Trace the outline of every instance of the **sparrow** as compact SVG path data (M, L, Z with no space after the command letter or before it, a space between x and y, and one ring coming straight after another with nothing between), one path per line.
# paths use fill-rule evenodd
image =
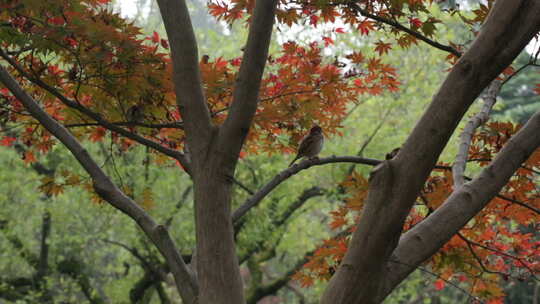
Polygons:
M400 151L400 147L396 148L395 148L390 152L385 155L385 160L389 160L394 158L399 152Z
M309 133L301 142L299 146L297 155L289 165L289 167L292 166L295 161L303 157L313 158L317 156L323 148L324 139L321 126L316 125L311 128Z
M128 109L126 113L126 117L129 122L140 122L143 120L144 116L142 106L134 105Z

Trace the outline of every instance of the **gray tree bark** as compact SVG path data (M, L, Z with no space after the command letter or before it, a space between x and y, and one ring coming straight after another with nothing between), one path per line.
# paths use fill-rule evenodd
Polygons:
M338 270L331 280L322 298L322 304L371 304L380 303L384 298L408 273L399 267L389 264L399 240L405 219L429 174L433 168L440 154L468 108L484 88L508 66L540 29L540 1L516 0L498 0L494 5L479 34L470 48L455 65L433 99L429 107L415 127L397 156L391 160L384 162L372 171L368 196L357 229L352 237L348 251ZM415 247L426 244L429 240L424 238L419 245L419 234L408 233L401 240L399 250L394 255L402 252L407 248L407 253L415 257L409 267L409 271L430 256L466 222L458 221L453 227L437 237L444 239L427 248ZM456 193L449 199L473 201L478 205L485 201L485 196L469 194L487 186L492 180L484 178L469 185L466 193ZM448 213L435 217L440 221L430 220L423 225L424 230L441 231L435 230L444 218L445 223L458 220ZM498 180L497 187L490 192L491 198L501 189L508 177L504 174L492 177ZM524 155L529 156L533 151L525 150ZM538 142L532 141L533 146L538 147ZM521 152L517 159L523 161Z
M234 234L231 217L231 181L234 175L239 154L250 127L257 105L260 85L267 58L277 1L273 0L256 2L243 58L233 95L233 101L226 120L223 125L219 127L212 125L202 88L198 68L197 47L186 5L183 0L158 0L170 43L174 69L174 79L178 106L185 120L185 130L189 147L192 153L192 171L195 193L196 230L197 242L197 270L199 289L199 304L214 304L245 303L243 287L233 238Z

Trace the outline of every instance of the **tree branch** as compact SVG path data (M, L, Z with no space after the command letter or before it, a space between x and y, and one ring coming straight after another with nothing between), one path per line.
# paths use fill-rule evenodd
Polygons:
M206 103L206 99L204 95L199 67L198 52L197 44L190 18L187 6L185 0L157 0L159 7L162 16L169 41L171 50L171 55L173 62L173 81L175 85L176 98L179 109L183 119L189 146L193 154L198 155L205 150L211 136L211 119L209 110Z
M401 31L405 32L414 37L436 48L450 53L457 57L461 57L461 53L457 50L450 46L444 45L430 39L415 31L410 29L395 21L379 16L370 13L366 10L362 9L358 4L354 3L350 3L348 6L365 17L391 26Z
M136 126L154 129L172 128L177 129L183 129L183 122L173 122L167 123L153 124L131 121L133 122L123 121L117 122L109 122L110 124L118 126L129 126L133 127ZM81 123L65 124L64 126L67 128L81 127L96 126L103 126L99 123L92 123Z
M183 299L188 303L192 303L196 300L197 288L196 283L164 226L158 224L139 206L119 189L116 186L71 133L55 120L46 113L19 85L1 65L0 67L0 80L23 105L32 116L36 119L52 134L60 140L73 155L81 165L92 178L95 191L106 201L116 208L135 220L160 251L167 261L175 278L177 287Z
M220 131L220 135L218 141L218 149L224 152L223 157L223 166L226 166L230 170L234 170L241 148L248 133L257 107L261 82L265 66L268 56L268 52L275 16L275 12L277 4L277 0L267 0L265 1L256 1L245 49L233 94L233 100L227 118Z
M254 290L248 298L246 302L248 304L255 304L259 302L263 298L270 295L274 294L289 283L293 274L302 268L302 267L308 260L308 256L312 255L314 251L309 251L311 252L306 253L302 259L298 261L295 265L284 274L280 277L267 284L259 286Z
M487 122L489 118L491 110L495 103L499 92L501 88L501 81L498 80L494 80L489 87L486 95L484 98L484 104L481 110L468 121L460 137L459 149L454 162L452 169L454 184L456 189L462 186L465 180L464 176L469 150L475 130L479 127Z
M431 256L454 235L488 203L507 182L512 175L520 166L540 145L540 137L538 133L540 126L540 111L535 114L519 132L510 139L488 167L484 168L480 175L453 192L447 200L432 214L402 236L393 254L395 260L400 261L408 265L418 265ZM390 266L384 289L385 294L389 292L415 268Z
M304 190L300 196L285 210L279 218L273 219L271 223L274 227L278 227L284 224L290 217L294 212L300 208L310 199L314 197L322 195L324 192L324 190L318 187L312 187ZM239 264L241 265L250 258L254 254L258 252L262 249L264 243L268 239L259 239L252 248L252 249L247 252L243 256L239 256ZM235 226L235 234L239 231L240 227L239 227L242 223L238 221Z
M525 208L530 210L540 215L540 209L534 207L517 200L511 198L498 194L497 197L510 202L518 205Z
M115 241L107 239L101 239L103 242L118 246L126 250L138 260L139 260L141 264L144 269L152 269L152 268L149 262L140 254L136 248L132 248L122 243Z
M536 213L540 214L540 209L536 208L525 203L508 197L497 193L496 197L497 197L520 206L530 210ZM452 168L453 167L445 166L435 166L438 168L446 170L451 170ZM463 177L468 181L472 180L473 179L467 176ZM521 169L524 166L520 166ZM491 161L491 160L492 159L488 160Z
M528 266L521 258L511 255L501 251L482 244L471 240L465 237L465 236L458 232L457 235L466 243L474 258L479 264L481 268L484 272L510 277L510 274L491 270L487 268L482 260L476 253L473 247L474 246L481 248L485 250L493 252L498 255L501 255L516 261L528 270L532 278L538 281L538 279L535 274L535 271Z
M233 212L232 217L233 223L235 223L252 208L256 206L264 197L285 180L303 170L311 167L330 163L349 162L374 166L382 162L378 160L354 156L330 156L332 157L307 159L291 167L286 168L278 174L270 181L249 198L237 209Z
M165 147L157 143L138 135L128 131L102 118L100 114L96 113L76 102L68 98L59 92L58 90L44 82L41 79L35 78L24 70L21 66L8 56L0 48L0 56L5 60L24 77L33 83L44 89L60 100L65 105L71 108L73 108L84 114L94 120L100 125L127 138L131 139L141 144L149 147L173 158L179 161L189 174L191 166L189 162L182 153Z
M338 303L346 304L361 303L365 304L380 303L388 293L385 283L390 280L387 269L389 260L399 241L403 225L409 212L441 153L466 111L485 87L503 71L517 56L540 29L540 2L521 0L497 0L494 5L482 28L469 49L460 58L448 75L430 104L395 158L384 162L373 170L371 174L368 194L357 226L344 259L329 284L322 297L321 304ZM444 205L414 228L425 227L429 223L428 229L437 230L441 227L447 227L446 222L450 220L461 222L463 216L457 219L448 214L443 217L434 216L443 209ZM422 256L421 262L435 252L443 243L434 242L424 246L434 250ZM418 258L421 254L417 251L426 249L415 242L414 252L406 251ZM448 238L456 232L439 231L440 237ZM394 276L392 280L393 284L401 280L406 276ZM475 194L456 191L466 196ZM493 184L480 190L492 189ZM518 157L508 161L513 164ZM482 174L481 178L490 177ZM439 219L435 223L432 219ZM360 291L357 286L363 287ZM498 192L494 191L492 197ZM469 188L466 184L463 188Z
M51 216L49 211L45 211L43 215L42 224L40 246L40 251L37 269L36 277L38 280L44 277L48 271L48 260L49 246L47 240L50 234L51 226Z

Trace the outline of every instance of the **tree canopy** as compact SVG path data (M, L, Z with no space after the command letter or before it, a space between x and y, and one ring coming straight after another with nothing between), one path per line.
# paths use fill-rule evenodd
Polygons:
M41 241L33 251L16 233L7 232L18 219L0 217L0 225L10 246L19 250L29 273L16 278L0 278L0 296L9 300L20 299L34 289L41 301L53 301L56 283L45 283L57 275L70 276L91 303L108 302L107 296L93 287L96 274L76 252L86 241L99 243L89 255L106 259L110 245L124 249L140 263L143 277L130 290L131 302L141 301L153 285L163 304L177 292L183 303L254 303L286 286L293 279L304 288L324 281L320 303L380 303L417 268L437 277L434 287L438 291L449 285L460 287L474 301L503 304L505 281L536 279L540 270L538 222L540 207L538 182L540 170L540 113L537 106L540 84L530 71L539 67L540 48L524 53L525 47L540 36L540 2L523 0L467 2L421 0L303 1L208 1L208 13L219 21L215 26L246 27L247 39L230 58L207 49L200 53L186 0L157 0L166 32L145 34L139 26L110 9L108 0L33 1L0 1L0 109L1 145L13 148L39 176L39 187L45 201L68 192L86 192L95 203L106 203L124 213L117 225L106 225L123 237L104 237L101 231L72 224L87 233L87 239L48 241L55 215L46 207L39 222ZM306 202L316 196L334 204L325 214L328 223L313 225L329 236L314 249L299 245L288 267L270 269L280 275L265 273L264 263L276 258L276 249L294 235L292 222ZM367 159L365 150L390 119L424 104L420 100L398 103L399 95L430 101L414 126L408 125L396 147L377 145L386 149ZM325 138L343 138L333 156L308 158L288 168L286 158L293 157L300 141L314 124L322 127ZM521 123L489 121L494 105L501 97L510 108L526 107L515 118ZM355 111L371 102L377 103L367 115L378 115L370 134L355 132L361 118ZM420 65L430 60L419 46L438 51L429 75L407 64L407 56L421 56ZM282 198L274 194L306 169L319 185L287 188ZM331 179L316 176L338 163L349 163ZM430 82L436 76L438 89L429 93L415 87ZM124 227L129 218L143 230L145 238ZM308 32L303 39L293 39L286 32L298 29ZM440 157L450 141L456 144L447 156ZM60 255L51 268L49 250ZM59 152L60 147L67 149L78 163ZM176 291L162 288L173 281ZM65 246L64 253L52 248ZM477 98L484 103L472 107ZM9 197L17 197L8 187Z

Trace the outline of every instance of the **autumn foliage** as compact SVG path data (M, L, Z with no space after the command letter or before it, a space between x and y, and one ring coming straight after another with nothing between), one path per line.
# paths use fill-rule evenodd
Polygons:
M171 78L172 70L168 41L156 32L148 36L132 23L105 8L109 0L52 1L17 0L0 2L0 55L9 65L9 70L48 114L68 128L80 139L96 142L109 138L124 151L139 142L151 141L171 151L183 151L185 142L181 112L178 108ZM431 41L441 21L429 14L433 0L293 1L280 0L276 16L279 29L295 25L304 25L325 30L326 34L307 43L288 41L279 46L279 51L266 57L266 69L261 85L256 113L241 156L263 153L293 152L297 142L315 122L322 127L327 137L341 134L341 124L351 106L362 101L362 97L398 91L401 85L396 68L385 62L385 57L396 47L406 48L424 41L448 53L447 61L452 64L458 59L464 46L452 42L442 45ZM509 279L526 279L540 273L540 243L531 233L538 230L538 212L540 205L537 182L540 169L540 150L536 152L516 173L500 194L424 265L440 276L435 285L442 290L446 282L455 280L466 283L473 295L501 303L503 295L501 286ZM330 228L340 232L317 249L311 259L295 277L304 286L312 285L314 280L330 278L346 252L349 236L358 220L369 185L369 179L354 171L341 184L348 194L342 205L332 211ZM24 161L31 164L57 144L55 139L27 113L21 103L6 88L0 87L0 125L18 124L18 133L0 138L0 144L8 147L19 141L25 146ZM219 125L226 120L242 58L226 58L203 55L199 64L207 105L214 123ZM442 205L454 188L449 165L441 163L426 183L405 224L406 231ZM492 122L475 134L468 161L480 168L488 164L519 127L509 123ZM209 14L228 23L249 21L255 0L219 1L208 2ZM351 32L366 37L376 32L386 32L386 37L371 41L372 52L350 51L342 56L328 57L324 51L335 44L335 38ZM63 187L80 185L91 190L91 185L69 172L60 172L56 176L43 178L41 190L50 195L60 195ZM469 14L462 14L455 6L446 9L453 14L458 14L473 34L486 17L493 1L489 1ZM147 208L153 207L151 191L146 188L143 205ZM153 161L164 162L165 155L156 153ZM338 26L333 25L338 19L343 23ZM131 114L136 111L142 113L136 117ZM516 69L507 71L510 76ZM535 90L540 93L540 83Z
M423 266L438 274L438 278L433 279L436 289L443 289L448 282L465 284L472 295L482 299L490 299L489 303L503 303L504 295L502 287L510 280L522 281L535 276L540 272L540 242L534 234L538 229L538 210L540 210L540 199L535 178L540 168L540 150L537 150L514 175L504 189L471 221L427 262ZM339 232L337 236L327 240L314 253L302 271L295 274L295 278L304 286L310 286L317 280L328 280L346 252L350 234L354 229L367 194L368 180L354 171L341 185L347 190L347 197L341 206L331 212L332 218L330 228ZM444 163L440 163L426 183L425 187L411 211L405 224L404 231L408 230L431 214L436 209L441 206L451 193L453 186L451 167ZM510 123L493 122L488 124L474 136L468 161L482 167L486 166L519 127Z

